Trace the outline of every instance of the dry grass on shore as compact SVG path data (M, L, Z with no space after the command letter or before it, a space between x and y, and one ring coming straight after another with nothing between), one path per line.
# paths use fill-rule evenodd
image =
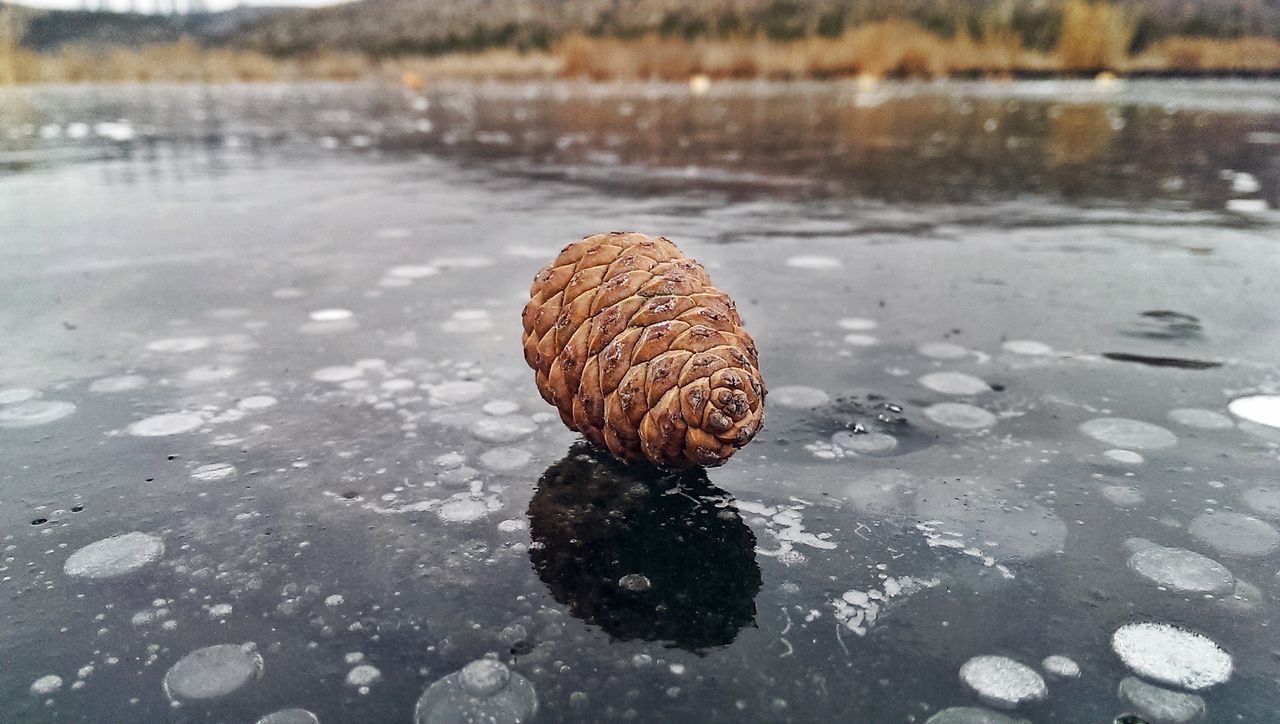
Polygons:
M698 74L713 78L942 77L959 74L998 77L1029 73L1144 72L1280 72L1280 41L1269 38L1222 39L1169 37L1152 45L1135 57L1126 53L1133 34L1132 22L1111 5L1069 5L1057 48L1046 52L1026 49L1014 34L991 31L978 38L963 34L946 39L908 21L892 20L858 26L836 37L813 37L792 41L745 38L687 40L651 35L630 39L574 35L557 42L549 52L522 53L512 49L422 57L373 58L354 52L333 52L283 59L255 52L202 47L192 41L95 51L72 47L49 55L22 49L0 53L0 77L22 83L111 82L240 82L294 80L346 80L374 77L398 78L412 85L439 79L484 80L529 80L562 77L598 80L685 80Z

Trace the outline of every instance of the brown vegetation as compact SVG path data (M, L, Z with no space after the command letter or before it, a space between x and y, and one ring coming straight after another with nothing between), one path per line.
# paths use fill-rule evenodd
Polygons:
M691 38L654 32L627 38L604 35L571 34L551 45L549 50L528 51L506 48L433 56L411 55L377 57L353 51L327 51L279 57L255 51L204 47L190 40L134 48L114 47L92 50L72 45L47 54L0 45L0 79L23 83L127 81L213 82L392 77L414 84L442 78L473 80L515 80L560 77L600 80L684 80L699 74L713 78L940 77L951 75L1006 76L1021 74L1078 74L1082 73L1280 71L1280 40L1263 37L1228 39L1174 36L1157 41L1131 56L1136 20L1122 7L1106 3L1069 0L1064 4L1056 44L1044 50L1025 46L1020 35L993 21L975 31L963 30L945 37L909 20L892 19L863 23L834 34L809 35L783 40L762 35Z

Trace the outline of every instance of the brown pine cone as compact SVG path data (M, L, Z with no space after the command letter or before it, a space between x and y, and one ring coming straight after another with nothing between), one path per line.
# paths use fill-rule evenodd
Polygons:
M729 296L711 285L704 267L685 256L668 240L631 232L613 232L586 237L570 244L536 276L523 315L525 359L534 370L541 397L557 407L565 424L626 461L646 460L662 466L719 465L752 439L762 424L765 388L759 371L756 348Z

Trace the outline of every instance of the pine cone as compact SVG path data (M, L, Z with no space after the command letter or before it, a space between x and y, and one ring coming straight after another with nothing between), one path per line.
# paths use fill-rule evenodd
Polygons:
M704 267L685 256L668 240L631 232L613 232L586 237L570 244L536 276L523 315L525 359L534 370L541 397L557 407L565 424L626 461L646 460L662 466L719 465L752 439L762 424L765 389L758 367L756 348L729 296L712 286Z

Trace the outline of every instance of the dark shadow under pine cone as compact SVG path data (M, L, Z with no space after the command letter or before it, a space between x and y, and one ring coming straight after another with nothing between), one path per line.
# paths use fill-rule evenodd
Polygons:
M645 465L623 465L587 444L580 443L543 473L529 507L532 563L554 598L568 607L574 616L599 627L614 638L658 641L696 652L731 643L741 629L754 623L756 595L762 582L755 556L756 537L741 518L729 493L712 485L701 467L673 473Z

